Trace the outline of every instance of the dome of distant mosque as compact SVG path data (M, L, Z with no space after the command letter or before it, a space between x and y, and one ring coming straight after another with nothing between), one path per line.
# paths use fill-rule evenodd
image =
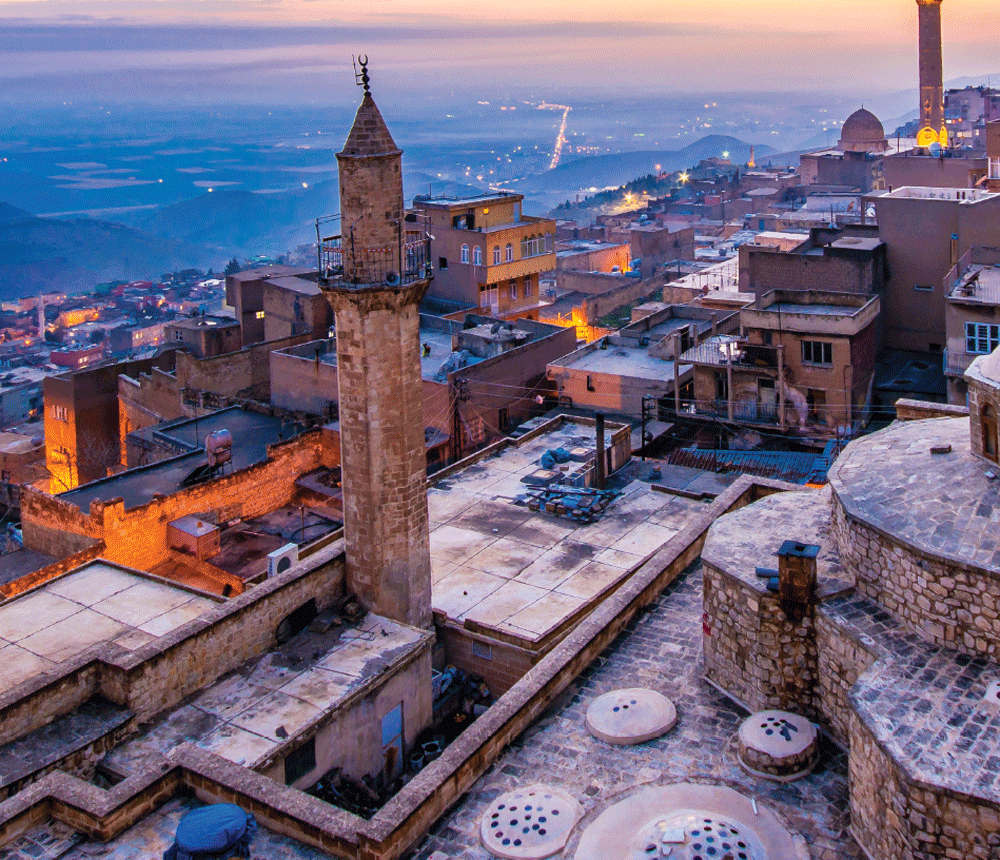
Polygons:
M884 152L888 147L883 126L880 120L872 113L862 107L849 116L842 126L839 147L842 151L865 152Z

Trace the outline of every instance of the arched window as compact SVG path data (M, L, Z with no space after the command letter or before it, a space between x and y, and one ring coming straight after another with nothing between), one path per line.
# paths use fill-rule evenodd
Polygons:
M499 246L495 246L493 250L493 265L499 265L501 261L501 252Z
M465 264L469 263L469 247L466 243L461 246L461 262Z
M505 261L510 263L513 259L513 247L511 243L507 243L505 251Z
M481 247L477 246L473 250L473 264L479 266L477 265L482 265L482 251Z
M995 410L991 405L987 404L981 409L981 424L983 444L983 452L984 456L996 462L998 461L998 435L997 414Z

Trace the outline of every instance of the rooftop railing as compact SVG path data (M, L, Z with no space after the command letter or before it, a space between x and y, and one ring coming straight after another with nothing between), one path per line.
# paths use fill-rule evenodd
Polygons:
M358 289L376 286L405 286L433 276L429 235L424 231L400 231L399 242L377 247L364 246L354 235L322 235L322 227L332 219L317 219L319 282L326 286Z

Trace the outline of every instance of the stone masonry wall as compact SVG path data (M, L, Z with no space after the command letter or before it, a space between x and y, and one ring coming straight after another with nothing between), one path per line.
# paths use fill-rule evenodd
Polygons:
M995 860L1000 856L1000 809L940 789L928 790L908 778L878 744L857 714L851 712L851 754L849 760L850 801L853 835L870 857L897 860Z
M756 592L704 560L704 651L707 677L753 711L772 709L788 710L812 718L817 717L814 693L817 683L817 658L813 618L805 617L796 625L786 619L777 594Z
M857 575L857 590L883 607L900 623L926 640L974 656L985 656L994 661L1000 660L1000 577L970 566L948 563L924 555L854 520L834 494L833 511L833 526L844 564Z
M815 693L815 706L822 723L838 743L846 748L850 742L850 715L849 692L859 676L875 662L876 656L853 637L849 636L839 625L825 616L821 605L815 619L816 647L818 658L817 672L818 682Z

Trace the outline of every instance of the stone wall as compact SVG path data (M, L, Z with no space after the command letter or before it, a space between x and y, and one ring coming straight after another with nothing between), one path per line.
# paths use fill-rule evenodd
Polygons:
M851 750L849 772L852 834L870 857L911 860L995 860L1000 854L1000 808L938 788L931 789L913 780L897 766L857 715L851 712Z
M929 642L958 650L973 656L985 656L994 661L1000 660L1000 582L996 575L969 565L943 561L921 553L855 520L845 509L835 493L833 505L833 526L845 565L855 573L858 591L880 605L905 627Z
M787 710L812 718L817 717L814 694L817 683L817 657L813 618L806 616L797 624L786 619L777 594L753 589L704 560L704 593L703 640L707 679L718 685L752 712L771 709Z
M826 617L821 606L815 620L818 683L815 689L814 706L822 724L840 745L847 748L850 742L850 713L849 693L856 681L876 660L877 656L855 637L849 635L835 622Z
M26 548L45 553L58 559L63 559L90 548L103 538L103 531L100 525L75 506L61 501L57 498L32 488L25 488L21 502L23 544Z
M967 407L943 404L906 398L900 398L895 404L897 419L903 421L945 417L946 418L961 417L970 414Z
M339 465L339 443L335 432L315 427L293 439L268 447L268 460L127 510L122 500L112 500L106 504L95 501L88 516L71 503L36 491L26 492L22 506L22 524L26 546L61 558L88 548L99 540L105 541L103 556L110 561L143 570L169 560L170 552L167 529L170 522L188 514L207 514L224 509L227 519L259 516L289 503L299 490L294 483L298 477L322 466L331 467Z

